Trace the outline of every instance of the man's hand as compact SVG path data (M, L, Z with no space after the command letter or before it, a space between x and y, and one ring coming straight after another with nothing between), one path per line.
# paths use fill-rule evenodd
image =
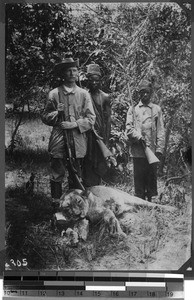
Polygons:
M142 138L144 137L140 138L140 140L139 140L142 144L145 149L146 145L146 142L144 138Z
M64 110L64 104L63 103L59 103L57 107L58 112L63 112Z
M107 158L107 163L110 168L112 166L110 165L117 166L117 162L114 156L111 156Z
M75 122L64 121L60 123L60 127L63 129L73 129L78 127L77 123Z

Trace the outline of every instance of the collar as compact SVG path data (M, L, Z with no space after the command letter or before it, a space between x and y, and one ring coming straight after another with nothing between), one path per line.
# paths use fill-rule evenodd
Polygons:
M74 87L72 87L72 89L70 92L66 89L65 85L62 85L62 89L64 93L64 94L68 95L66 94L75 94L76 88L77 90L77 86L76 83Z
M153 103L151 103L151 102L146 105L145 105L140 101L138 105L140 106L138 107L143 107L141 106L152 108L153 107Z

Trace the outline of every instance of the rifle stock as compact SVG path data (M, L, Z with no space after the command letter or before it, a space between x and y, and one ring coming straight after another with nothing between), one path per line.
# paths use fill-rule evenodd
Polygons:
M110 151L103 141L103 140L98 134L94 128L92 130L93 135L94 133L95 139L97 143L104 158L106 158L112 156L113 156L112 152Z
M159 161L159 160L156 156L148 146L146 146L146 145L142 140L142 145L147 159L149 164L158 163Z
M144 148L145 154L149 164L158 163L159 161L159 160L155 155L150 148L146 146L145 150Z

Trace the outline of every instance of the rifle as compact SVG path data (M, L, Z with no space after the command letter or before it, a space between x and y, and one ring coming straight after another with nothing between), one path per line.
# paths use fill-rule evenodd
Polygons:
M94 128L93 126L92 131L95 137L95 139L97 143L104 158L106 158L112 156L113 156L112 152L110 151L103 141L103 138L99 136L95 129Z
M152 151L146 144L142 139L141 143L142 141L142 145L147 159L149 164L151 164L159 162L159 160Z
M142 139L141 142L141 143L143 147L145 154L149 164L151 164L159 162L159 160L152 151L146 144ZM128 91L129 96L132 108L133 119L134 127L136 127L136 124L135 111L132 98L129 83L127 83Z
M68 137L67 132L66 130L63 130L63 135L65 147L65 151L67 156L67 167L69 172L73 177L76 183L77 188L82 189L80 190L85 190L85 188L81 182L81 178L79 178L78 173L75 167L74 166L74 159L72 155Z
M77 188L82 189L80 190L85 190L85 188L81 182L81 178L79 178L78 173L78 172L74 166L74 160L75 160L73 156L72 155L71 148L69 142L67 131L63 129L63 135L65 147L65 150L67 158L67 167L69 174L71 174L74 179L76 183ZM65 121L65 116L63 111L61 114L61 121ZM59 94L59 100L60 98L60 92Z

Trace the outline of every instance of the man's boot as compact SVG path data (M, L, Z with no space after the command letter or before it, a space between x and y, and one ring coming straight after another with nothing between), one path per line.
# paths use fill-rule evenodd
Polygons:
M52 180L50 182L51 192L51 196L53 200L53 203L52 204L54 212L56 212L58 209L59 205L59 201L58 201L60 198L62 194L62 183L60 182L56 182Z

